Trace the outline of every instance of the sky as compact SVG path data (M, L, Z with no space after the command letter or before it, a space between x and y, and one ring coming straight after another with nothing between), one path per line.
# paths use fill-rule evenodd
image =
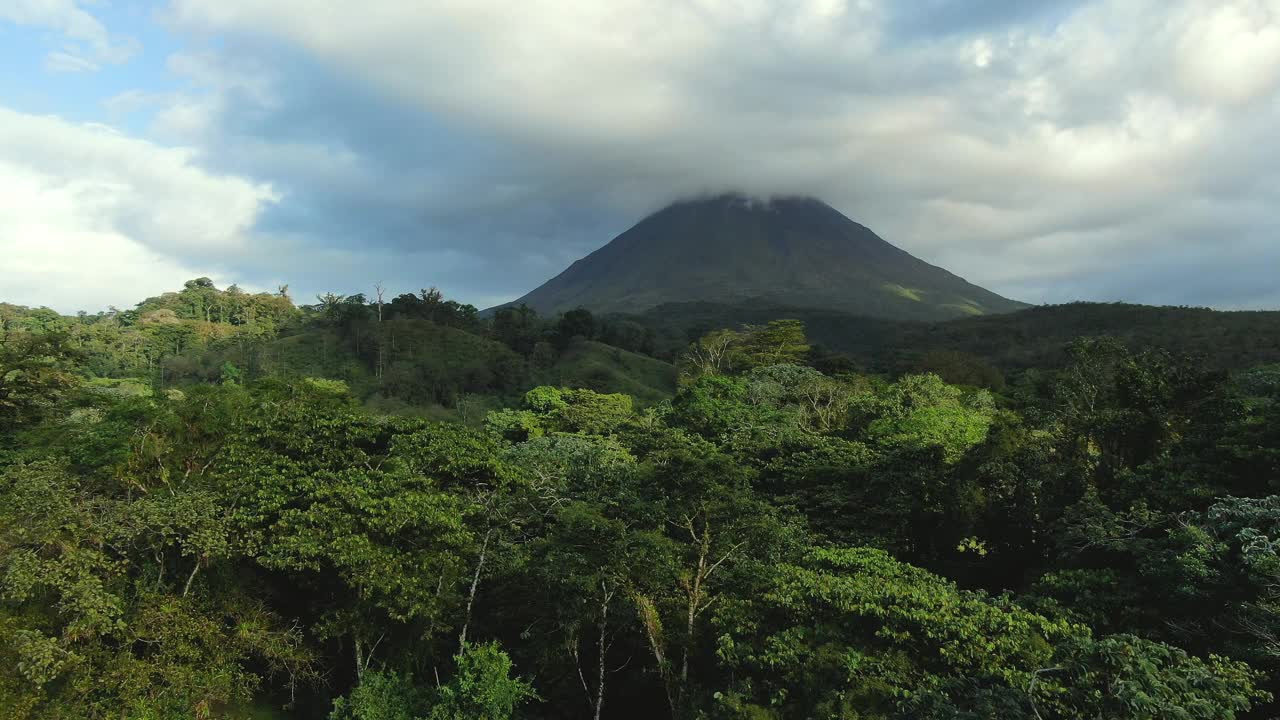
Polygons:
M271 292L286 283L299 303L323 292L409 292L435 285L455 299L485 307L521 296L666 203L698 194L815 195L911 253L1003 295L1038 304L1090 299L1257 310L1280 305L1280 0L404 0L0 0L0 273L0 300L70 312L128 306L199 276Z

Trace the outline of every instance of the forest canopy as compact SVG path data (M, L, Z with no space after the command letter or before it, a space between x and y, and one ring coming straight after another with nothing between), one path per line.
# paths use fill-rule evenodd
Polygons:
M1264 718L1276 714L1280 674L1280 367L1261 365L1228 372L1199 358L1095 336L1062 344L1062 365L1006 373L964 351L939 351L928 371L872 374L809 341L803 323L785 318L710 331L665 363L645 327L576 310L551 319L518 307L484 316L431 290L392 298L328 295L299 308L287 294L217 289L204 278L129 310L67 318L48 311L0 305L0 669L0 716L10 718L333 718L346 720L504 718L1134 718Z

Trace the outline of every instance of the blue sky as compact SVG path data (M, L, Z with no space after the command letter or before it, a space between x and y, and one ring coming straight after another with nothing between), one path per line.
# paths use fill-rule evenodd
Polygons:
M257 289L288 283L301 302L323 291L367 292L378 282L399 293L437 284L451 296L482 306L516 298L663 204L688 195L734 190L757 194L814 194L908 251L1003 294L1036 303L1089 299L1247 308L1280 308L1280 244L1272 211L1280 197L1280 5L1274 0L1093 0L1089 1L677 0L465 0L366 0L6 0L0 11L0 161L0 300L75 310L127 305L198 275Z
M56 28L36 24L0 23L0 61L9 71L0 76L0 95L11 109L40 114L54 114L85 122L105 121L103 103L118 94L133 90L158 92L177 87L176 79L165 70L165 57L181 49L181 38L165 30L157 20L157 4L136 2L85 4L85 9L111 34L118 37L120 46L130 47L127 59L116 62L99 59L90 44L81 39L71 38ZM60 53L80 58L98 69L81 71L59 70L56 58ZM13 0L21 6L26 0ZM129 128L140 132L145 128Z

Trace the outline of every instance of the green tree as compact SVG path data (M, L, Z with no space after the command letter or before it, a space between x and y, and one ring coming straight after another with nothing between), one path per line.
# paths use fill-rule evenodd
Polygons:
M79 384L79 380L70 370L77 356L64 335L19 331L0 334L0 430L8 431L20 424L35 423L51 410L66 393Z
M810 350L803 323L797 320L774 320L761 327L751 327L746 330L741 346L741 352L746 366L751 367L765 365L798 364L802 362Z
M566 348L574 338L580 338L588 340L594 339L597 333L597 322L589 310L578 308L562 314L555 327L554 336L557 347L562 350Z
M437 689L435 703L428 720L509 720L521 704L538 697L531 686L523 680L511 677L512 664L506 653L494 642L480 645L465 645L455 657L455 673L448 683Z
M759 598L722 608L717 619L724 630L718 652L739 678L718 699L729 715L774 712L776 717L982 717L998 709L1001 717L1022 718L1234 718L1268 696L1257 689L1258 674L1242 664L1213 656L1206 662L1167 646L1126 636L1095 639L1082 627L1048 619L978 593L962 591L931 574L894 561L882 552L864 549L814 550L802 564L779 566L775 588Z
M208 717L215 707L251 700L267 668L297 680L311 676L311 655L302 647L299 633L232 582L220 587L216 597L193 591L194 568L224 557L227 539L209 499L190 489L151 486L144 497L96 492L94 479L79 477L54 460L9 466L0 477L0 649L6 666L16 668L19 680L0 687L0 709L28 708L34 717Z
M423 720L431 711L432 693L414 684L412 676L385 670L371 671L364 673L358 685L346 696L335 699L328 720Z
M970 449L984 440L995 416L995 406L990 394L984 391L965 392L956 387L948 385L935 375L909 375L889 388L887 393L874 401L872 412L877 416L866 425L866 435L885 446L922 447L936 446L941 447L948 462L956 462Z

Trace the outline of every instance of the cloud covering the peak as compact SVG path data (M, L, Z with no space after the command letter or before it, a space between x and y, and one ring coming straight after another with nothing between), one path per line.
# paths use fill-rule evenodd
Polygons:
M213 258L175 238L175 228L116 226L122 237L187 265L210 263L248 284L287 280L303 292L358 291L380 280L399 292L433 284L481 306L521 295L659 206L686 195L724 191L816 195L906 250L1002 294L1034 302L1088 299L1242 307L1280 306L1280 244L1272 209L1280 198L1280 145L1272 130L1280 119L1280 0L1077 0L1072 2L827 0L766 0L462 1L171 0L154 9L156 19L185 46L163 59L171 88L119 93L105 107L160 153L181 152L190 170L251 188L224 217L247 219L226 237L254 238L245 251ZM168 208L169 219L219 206L194 201Z

